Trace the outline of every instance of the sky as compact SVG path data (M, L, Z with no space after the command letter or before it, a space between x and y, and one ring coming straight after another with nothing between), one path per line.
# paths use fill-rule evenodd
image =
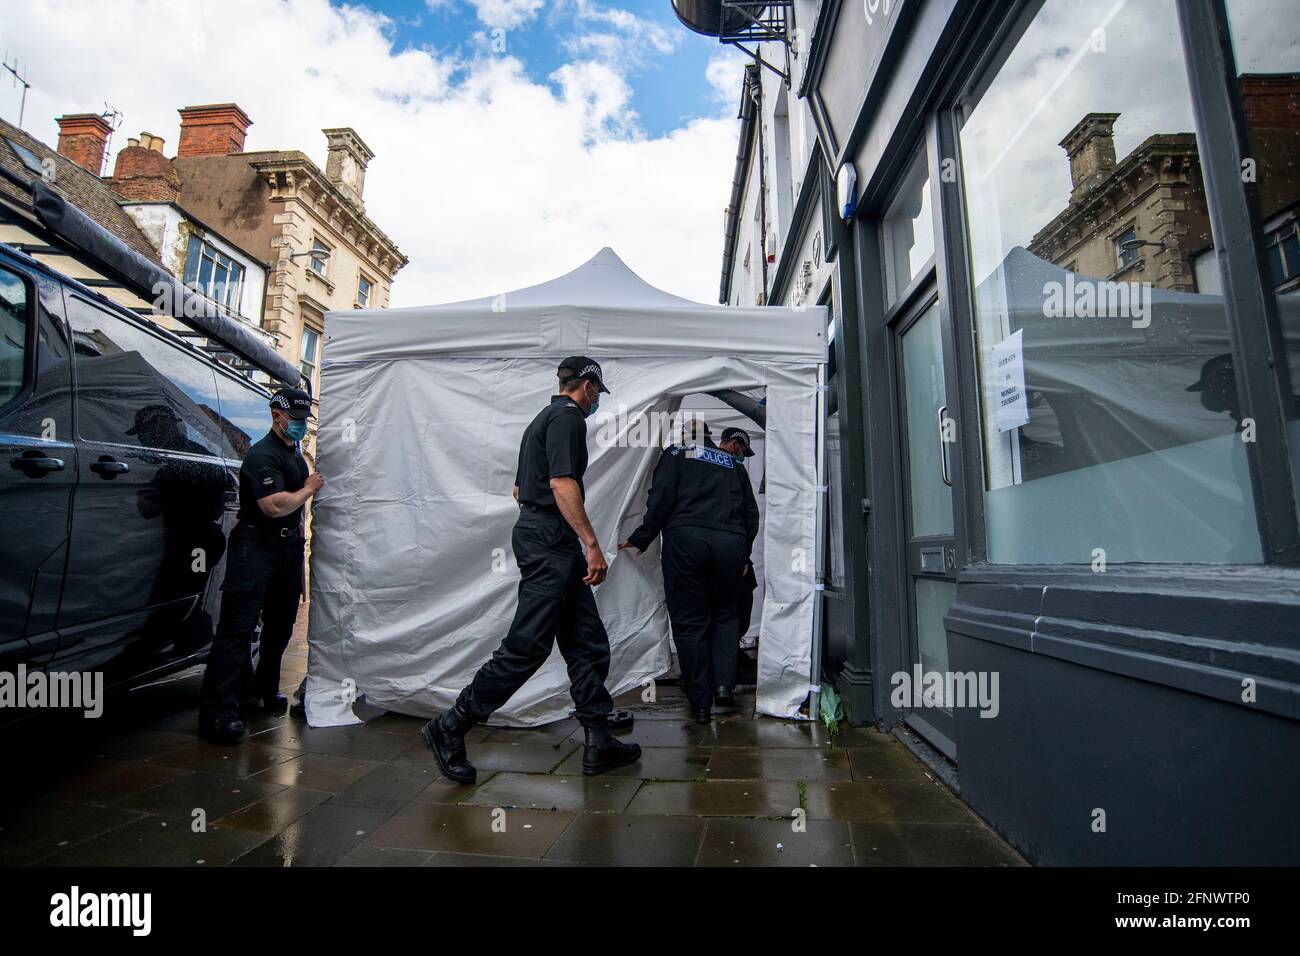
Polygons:
M324 128L352 126L375 153L366 175L365 210L411 260L394 281L392 306L452 301L519 288L567 272L608 244L649 283L704 303L716 301L721 262L723 217L734 164L743 55L680 26L667 0L629 0L617 5L584 0L371 0L362 4L317 0L40 0L0 0L0 50L9 64L17 57L30 83L23 129L52 145L57 142L56 115L114 109L123 114L111 151L144 130L164 138L166 154L174 156L181 106L234 101L253 119L245 149L299 149L325 167ZM0 78L0 117L17 122L20 90Z

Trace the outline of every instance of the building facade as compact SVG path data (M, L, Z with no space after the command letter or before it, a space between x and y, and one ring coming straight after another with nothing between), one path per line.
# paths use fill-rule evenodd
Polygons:
M1300 773L1286 756L1300 748L1300 348L1297 27L1270 4L1231 0L1145 0L1112 6L1053 0L796 0L775 7L782 30L752 47L761 59L744 78L736 175L726 215L720 302L830 305L828 541L824 575L824 678L840 690L851 720L894 730L1029 860L1061 864L1297 863L1300 829L1289 809L1300 794Z
M324 171L303 153L295 150L245 152L244 146L251 120L236 104L183 107L177 155L172 164L180 182L177 204L269 263L262 325L284 355L300 365L306 386L317 395L326 310L387 307L394 278L407 261L393 241L366 215L364 203L365 170L373 154L352 128L326 129L327 159ZM304 456L314 462L315 425L303 443Z

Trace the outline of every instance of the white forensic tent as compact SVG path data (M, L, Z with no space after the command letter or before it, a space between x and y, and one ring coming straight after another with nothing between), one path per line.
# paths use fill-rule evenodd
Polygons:
M327 313L321 378L317 466L328 481L313 503L307 714L311 726L357 723L352 703L423 717L446 708L505 636L516 608L519 575L511 551L511 529L519 512L511 494L521 432L554 393L557 361L570 354L588 355L601 363L610 392L588 422L590 461L585 478L586 508L610 562L608 578L594 593L611 643L610 693L617 695L664 674L671 665L657 541L644 555L615 549L640 522L660 442L650 438L652 415L675 412L683 396L722 389L766 390L766 517L760 545L766 553L756 709L767 715L796 718L809 690L814 628L818 371L826 359L825 308L724 307L695 303L649 286L606 247L584 265L554 280L501 295L443 305ZM557 648L544 665L492 718L493 723L528 727L564 718L572 708L567 671Z

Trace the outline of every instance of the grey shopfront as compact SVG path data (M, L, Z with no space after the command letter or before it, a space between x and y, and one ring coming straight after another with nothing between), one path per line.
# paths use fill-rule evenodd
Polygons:
M827 0L818 9L799 89L816 118L820 174L797 197L795 230L821 229L836 273L823 299L833 306L831 432L835 439L825 675L840 691L852 721L899 730L974 809L1032 861L1047 864L1293 864L1300 861L1300 769L1300 485L1300 28L1282 0L1134 0L1011 2ZM857 173L856 209L847 222L836 214L836 182L847 163ZM781 261L771 299L779 302L794 269Z

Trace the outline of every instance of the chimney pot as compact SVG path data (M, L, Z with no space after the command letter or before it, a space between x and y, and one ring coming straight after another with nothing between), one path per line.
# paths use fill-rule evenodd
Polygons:
M95 176L99 176L103 168L107 144L112 128L102 115L84 113L80 114L67 114L56 118L59 128L58 152Z

